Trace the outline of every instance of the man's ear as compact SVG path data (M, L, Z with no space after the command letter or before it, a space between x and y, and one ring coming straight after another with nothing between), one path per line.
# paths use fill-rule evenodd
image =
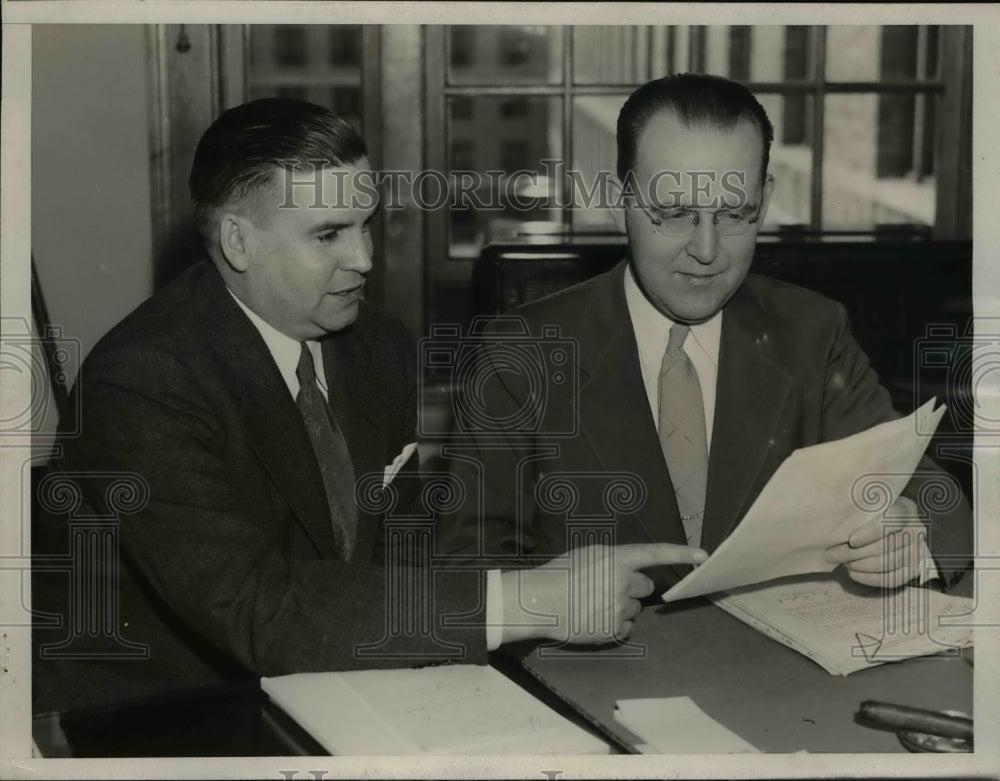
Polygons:
M227 213L222 215L218 227L218 237L222 253L228 265L234 270L241 273L247 270L249 263L249 247L250 231L251 227L247 219L237 214Z
M757 224L758 229L764 223L767 211L775 186L775 178L768 172L765 181L762 196L762 201L759 213Z
M625 192L622 184L616 176L609 179L609 189L611 217L616 229L622 233L627 233L625 214Z

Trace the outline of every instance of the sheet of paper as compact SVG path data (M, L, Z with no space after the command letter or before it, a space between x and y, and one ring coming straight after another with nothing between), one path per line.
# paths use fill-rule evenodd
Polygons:
M737 589L714 600L717 605L738 618L810 658L832 674L845 675L880 664L957 649L972 644L972 621L956 619L961 616L970 616L976 604L971 598L942 594L932 589L913 586L884 592L857 584L847 578L827 575L787 578L775 583Z
M617 702L614 718L641 739L640 753L672 753L695 754L730 753L760 753L758 749L708 716L688 697L621 700Z
M339 755L492 754L585 754L608 753L608 745L558 714L498 671L485 665L447 665L427 668L298 674L262 679L261 688L327 750Z
M828 572L835 568L824 556L825 549L847 541L852 531L874 516L880 516L907 484L931 437L924 432L934 432L946 408L944 404L935 411L934 398L907 417L881 424L850 437L796 450L780 466L732 534L716 550L711 557L661 596L665 602L698 596L796 574Z

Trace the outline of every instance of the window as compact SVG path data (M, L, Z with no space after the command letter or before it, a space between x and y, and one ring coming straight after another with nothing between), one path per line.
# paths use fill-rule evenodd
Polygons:
M362 72L363 28L358 25L253 25L248 27L249 67L247 73L247 92L251 99L275 96L305 100L324 106L353 124L359 131L363 130Z
M306 100L306 91L304 87L292 85L284 85L276 88L275 93L275 97L291 100Z
M530 61L531 42L523 29L507 27L500 31L498 54L498 64L503 67L520 66Z
M356 25L334 25L329 28L329 61L332 66L360 66L361 60L361 27Z
M528 102L523 98L516 97L502 100L499 107L501 119L506 119L523 118L528 116Z
M475 166L474 159L474 145L472 141L468 140L453 140L451 144L451 163L450 167L452 171L466 171L470 170Z
M472 54L475 43L476 28L468 26L457 26L451 29L450 44L450 64L452 68L463 68L471 65L473 58Z
M606 27L470 26L428 29L430 51L445 43L449 54L444 70L429 72L429 92L442 96L435 105L451 104L450 114L441 123L443 140L459 132L454 121L476 115L481 126L472 153L476 168L521 163L545 176L543 160L566 156L565 165L588 180L614 168L616 115L629 91L652 77L691 70L713 73L744 81L758 96L776 127L770 166L778 184L764 231L863 232L894 224L929 235L955 196L941 191L935 172L942 164L934 155L947 153L957 167L957 151L938 144L941 101L968 88L968 72L941 67L945 38L936 26L680 26L620 26ZM559 207L544 210L543 218L573 229L611 228L608 212L589 208L579 192L566 193ZM447 226L442 224L440 257L470 257L477 250L447 239ZM564 183L549 180L549 193L556 193ZM479 233L489 236L488 223Z
M335 113L349 120L356 120L360 121L361 109L361 96L360 89L356 87L338 87L331 88L331 93L329 107Z
M473 103L470 98L461 96L450 99L451 110L450 115L452 120L468 120L473 118Z
M506 140L501 142L499 160L500 169L508 174L532 168L538 164L530 159L531 151L528 142L517 140Z
M280 66L291 66L296 67L305 65L307 61L306 38L306 27L291 25L282 25L275 28L273 38L273 61Z

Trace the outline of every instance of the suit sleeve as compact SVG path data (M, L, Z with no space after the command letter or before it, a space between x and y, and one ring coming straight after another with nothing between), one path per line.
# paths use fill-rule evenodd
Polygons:
M881 423L898 418L899 414L893 409L888 392L880 384L865 355L852 337L845 308L838 304L836 329L827 364L823 404L822 440L827 441L849 436ZM939 570L948 585L955 583L967 569L973 550L973 525L972 510L956 479L942 469L928 456L924 456L902 494L916 503L928 528L928 544Z
M224 457L228 433L190 369L167 351L133 351L129 359L83 383L82 436L67 446L67 463L99 473L129 472L139 476L148 487L149 501L138 513L120 514L123 556L169 610L196 635L257 675L359 668L412 666L441 659L442 644L464 662L482 662L486 654L482 626L447 627L441 617L446 614L478 615L483 607L477 579L464 572L439 573L433 591L441 598L428 619L421 617L427 601L389 603L390 584L426 584L433 573L402 566L393 574L377 564L346 562L289 554L289 537L274 520L248 511L238 467ZM394 635L383 656L362 656L358 646L380 644L389 634L393 610L413 613L396 618L416 621L426 631ZM101 481L96 475L83 483L88 503L107 513ZM415 419L414 395L407 397L405 419Z

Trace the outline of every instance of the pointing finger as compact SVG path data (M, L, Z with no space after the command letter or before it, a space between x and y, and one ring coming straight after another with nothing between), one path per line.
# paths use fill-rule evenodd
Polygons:
M620 566L633 570L637 570L660 565L673 564L700 564L708 558L708 554L702 549L691 546L663 543L649 543L647 544L627 544L616 547L616 563Z

